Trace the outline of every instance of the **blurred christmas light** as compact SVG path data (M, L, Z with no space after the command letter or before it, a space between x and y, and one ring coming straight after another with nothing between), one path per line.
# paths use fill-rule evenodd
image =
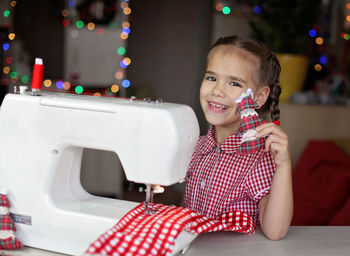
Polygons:
M16 35L14 33L10 33L8 36L8 37L10 40L14 40L14 39Z
M223 14L228 15L231 11L230 7L226 6L224 8L223 6L222 12Z
M345 40L349 40L350 39L350 35L349 34L345 34L344 37Z
M101 93L97 92L96 92L92 95L95 96L102 96Z
M96 33L100 36L104 34L104 29L102 28L98 28L96 31Z
M29 81L29 77L27 75L23 75L25 76L22 76L21 81L25 84L27 84Z
M124 64L126 61L127 65L129 65L131 64L131 59L128 57L127 57L123 59Z
M81 20L77 20L79 21L75 21L77 22L75 23L77 28L81 29L82 28L84 27L84 22Z
M119 47L117 51L119 55L124 55L126 53L126 49L123 47Z
M129 34L130 32L130 28L123 28L123 33Z
M9 66L5 66L3 69L3 73L5 74L9 74L11 69L10 68Z
M6 59L6 63L9 64L13 63L12 62L12 57L7 57Z
M261 7L259 6L254 6L253 8L253 12L257 14L260 14L261 12Z
M121 8L123 9L130 6L128 4L127 2L123 2L122 4L121 2Z
M44 86L48 88L49 87L51 87L52 83L53 82L49 79L45 79L47 80L43 80L45 81L43 82Z
M122 32L120 36L122 40L123 39L124 40L128 38L129 35L127 33L123 32Z
M15 7L15 6L17 3L17 1L11 1L10 5L12 6L10 7Z
M1 80L2 85L8 86L7 85L9 84L9 80L6 78L5 78Z
M320 45L324 43L324 39L321 37L317 37L315 40L316 44Z
M14 71L10 73L10 78L13 79L17 78L18 74L18 73Z
M7 51L8 50L10 46L9 43L4 43L2 47L4 51Z
M120 61L120 67L125 68L127 67L127 63L123 62L125 61L124 60Z
M63 84L63 88L66 90L70 89L71 87L71 83L67 81L66 80Z
M346 6L347 9L350 9L350 3L347 3Z
M69 7L74 7L76 3L75 4L75 0L69 0L68 3Z
M311 37L315 37L317 33L315 29L311 29L310 31L309 29L309 34Z
M346 18L346 19L349 23L350 19L350 15L347 15Z
M315 71L321 71L322 69L322 65L318 64L317 63L314 67Z
M84 89L83 90L83 86L79 85L75 87L75 91L77 94L81 94L82 93Z
M324 65L327 63L327 57L326 56L322 56L319 58L319 62Z
M123 22L122 25L123 28L130 28L130 23L128 22Z
M63 9L61 13L63 17L67 17L69 15L69 11L67 9Z
M61 89L63 89L63 85L64 85L63 81L60 80L56 82L56 88Z
M124 74L122 71L117 71L115 74L115 78L119 80L123 78Z
M127 7L123 9L123 11L125 15L129 15L131 13L131 9L128 7Z
M87 27L89 30L93 30L95 28L95 24L93 22L89 22L87 25Z
M113 93L117 93L119 90L119 86L117 84L113 84L111 87L111 90Z
M64 19L62 22L63 27L68 27L70 23L71 22L67 19Z
M9 10L5 10L3 13L3 15L6 17L4 18L8 18L10 14L10 11Z
M128 88L130 85L130 81L128 80L124 80L122 81L122 85L124 88Z
M219 13L220 12L223 10L224 6L222 3L218 3L217 5L216 3L216 9Z

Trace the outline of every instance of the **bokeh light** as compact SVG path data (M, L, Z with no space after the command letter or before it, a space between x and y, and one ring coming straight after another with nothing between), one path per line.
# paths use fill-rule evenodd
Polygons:
M63 88L66 90L70 89L71 87L71 83L67 81L66 80L63 84Z
M224 7L225 6L221 3L218 3L218 5L217 3L215 7L218 12L221 12Z
M128 80L124 80L122 81L122 85L124 88L128 88L130 85L130 81Z
M101 93L97 92L96 92L92 95L95 96L102 96Z
M12 71L10 74L10 78L13 79L17 78L18 74L16 71Z
M117 84L113 84L111 87L111 90L113 93L117 93L119 90L119 86Z
M123 22L122 25L123 28L130 28L130 23L128 22Z
M5 66L4 68L3 66L3 73L5 74L9 74L11 69L9 66Z
M311 37L315 37L317 33L315 29L311 29L310 31L309 29L309 34Z
M67 19L64 19L62 22L63 27L68 27L70 23L71 22Z
M12 62L12 57L7 57L6 59L6 63L9 64L13 63Z
M15 7L17 3L17 1L11 1L10 5L12 6L10 7Z
M129 15L131 13L131 9L128 7L127 7L123 9L123 11L125 15Z
M4 51L7 51L8 50L10 46L9 43L4 43L2 47Z
M29 76L25 75L21 77L21 81L25 84L27 84L29 81Z
M16 35L14 33L10 33L8 36L8 37L10 40L14 40L14 39Z
M93 22L89 22L87 25L87 27L89 30L93 30L95 28L95 24Z
M119 55L124 55L126 53L126 49L123 47L119 47L117 51Z
M53 82L49 79L45 79L47 80L43 80L45 81L43 82L44 86L48 88L49 87L51 87L52 83Z
M254 6L253 8L253 12L257 14L260 14L261 12L261 7L259 6Z
M128 57L127 57L123 59L124 64L126 62L127 65L130 65L131 63L131 59Z
M77 20L79 21L75 21L77 22L75 23L77 28L81 29L82 28L84 27L84 22L81 20Z
M10 14L10 11L9 10L5 10L3 13L4 17L8 18Z
M323 44L324 40L322 37L317 37L315 40L316 44L320 45Z
M327 63L327 57L326 56L322 56L319 58L319 62L324 65Z
M315 71L321 71L322 69L322 65L318 64L317 63L314 67Z
M82 93L84 89L83 90L83 86L79 85L75 87L75 91L77 94L81 94Z
M123 39L124 40L128 38L128 34L124 32L122 32L120 36L122 40Z
M96 33L100 36L104 34L104 29L102 28L98 28L96 31Z
M63 17L67 17L69 15L69 11L67 9L63 9L61 13Z
M63 89L63 85L64 85L63 81L60 80L56 82L56 88L61 89Z
M119 70L119 72L118 70L115 74L115 78L118 80L122 79L124 75L124 73L123 72Z
M231 11L230 7L226 6L224 8L223 6L222 12L223 14L228 15Z

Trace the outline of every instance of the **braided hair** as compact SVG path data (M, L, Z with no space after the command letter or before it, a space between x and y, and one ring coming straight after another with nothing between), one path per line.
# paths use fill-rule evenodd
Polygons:
M270 89L270 92L267 100L261 108L257 110L259 114L263 114L270 111L271 119L273 121L279 120L280 115L280 111L278 106L280 93L281 95L280 76L281 68L278 60L274 53L263 44L259 42L249 39L243 39L236 36L229 36L227 37L222 37L217 40L211 48L209 55L210 56L214 48L223 45L236 47L239 49L244 50L256 57L261 61L259 66L258 73L259 84L264 85L268 85Z

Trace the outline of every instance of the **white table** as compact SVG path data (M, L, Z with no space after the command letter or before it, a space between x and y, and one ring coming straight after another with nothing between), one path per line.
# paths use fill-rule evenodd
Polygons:
M270 241L259 231L252 235L244 235L231 232L219 232L203 234L199 235L194 241L185 255L188 256L225 256L229 255L246 256L251 256L255 255L264 256L323 256L350 256L350 226L335 227L325 226L318 226L316 227L291 227L286 237L279 241ZM27 247L20 251L0 251L0 255L5 252L6 255L17 256L48 256L63 255L55 253Z

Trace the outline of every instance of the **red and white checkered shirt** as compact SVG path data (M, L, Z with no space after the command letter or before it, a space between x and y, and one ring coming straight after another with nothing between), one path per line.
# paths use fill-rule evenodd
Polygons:
M200 137L191 160L186 178L186 185L184 201L185 207L196 211L211 218L215 218L221 214L232 211L239 211L244 212L253 217L255 223L258 223L258 201L270 192L271 183L276 168L271 154L262 150L249 154L237 154L237 149L240 144L242 136L237 133L233 134L222 143L218 145L215 141L215 127L211 126L206 136Z

